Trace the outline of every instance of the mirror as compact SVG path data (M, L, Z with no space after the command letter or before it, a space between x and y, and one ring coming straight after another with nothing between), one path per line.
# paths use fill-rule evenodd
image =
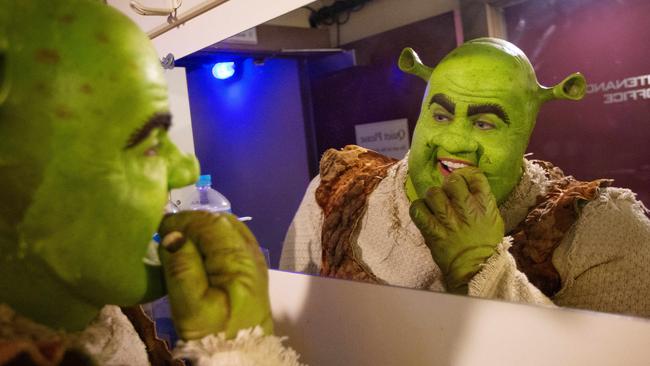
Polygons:
M204 173L213 175L213 186L231 200L235 214L254 217L249 226L271 253L271 266L278 268L285 236L301 248L283 258L280 268L318 273L321 266L320 210L314 199L302 201L305 190L319 171L319 160L328 149L357 143L398 159L409 149L427 85L420 78L401 72L396 63L404 47L414 48L423 64L432 67L465 40L489 35L507 39L526 53L542 86L561 85L559 92L570 96L584 89L587 93L581 101L554 101L542 106L526 152L526 158L548 161L585 184L561 183L557 171L542 163L529 170L527 186L517 186L526 203L500 207L507 231L515 240L510 250L520 269L559 305L645 316L650 316L647 300L625 300L649 294L647 281L650 225L640 203L650 204L650 132L646 117L650 109L650 72L645 61L650 50L644 38L650 4L642 0L615 1L611 0L486 0L481 2L460 0L374 0L322 1L313 3L176 61L176 65L186 68L195 148ZM345 217L355 224L331 233L330 237L348 236L350 246L330 253L338 265L336 274L378 283L435 290L445 290L427 248L408 216L408 204L386 208L372 206L379 194L372 193L367 210ZM390 201L405 200L404 193L380 183L368 190L381 193ZM546 196L547 209L533 214L537 198L557 188L565 193ZM628 191L608 188L600 178L614 179L613 186L630 189L638 200ZM389 169L366 171L364 176L397 174ZM529 214L547 227L524 224ZM290 227L301 201L306 211ZM521 241L543 242L522 250ZM344 253L360 259L340 263ZM522 281L521 274L514 273L508 281ZM587 80L570 76L580 71ZM517 300L517 295L512 293L502 299ZM538 182L556 180L552 187ZM405 179L406 165L402 164L401 179ZM321 194L333 198L332 190Z

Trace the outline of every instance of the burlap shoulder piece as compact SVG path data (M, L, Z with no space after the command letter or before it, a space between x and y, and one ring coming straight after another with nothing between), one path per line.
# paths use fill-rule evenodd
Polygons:
M358 221L365 211L368 197L382 179L386 177L388 169L398 161L355 145L349 145L341 150L330 149L325 152L320 163L320 172L321 182L316 191L316 201L324 211L324 220L322 230L322 260L321 275L332 277L357 280L366 282L379 283L377 279L356 257L350 240Z
M542 167L550 181L550 185L546 195L537 198L537 202L525 219L510 234L513 238L513 244L510 251L514 258L520 271L526 274L528 280L546 295L552 298L561 288L561 278L552 263L553 252L561 242L565 235L579 217L580 209L588 202L597 198L599 194L599 188L609 186L613 180L602 179L586 182L577 180L570 176L564 176L561 170L548 162L533 160L532 162Z
M44 325L37 323L30 319L17 314L13 309L0 301L0 366L61 366L66 365L93 366L97 363L84 351L71 344L70 340L62 330L54 330Z
M96 364L91 358L82 351L74 348L69 348L67 342L62 339L43 340L39 341L28 339L17 339L15 340L0 340L0 365L5 366L95 366Z

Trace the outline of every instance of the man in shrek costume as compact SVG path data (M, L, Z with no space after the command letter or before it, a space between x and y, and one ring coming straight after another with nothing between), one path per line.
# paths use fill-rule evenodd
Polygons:
M529 303L550 304L646 316L650 316L650 224L643 208L630 190L608 187L610 180L580 182L549 163L524 159L524 154L540 108L545 102L556 99L580 100L585 93L585 79L579 74L571 75L552 88L540 87L530 63L521 50L505 40L482 38L465 43L451 52L433 69L422 64L413 50L406 48L399 59L399 67L404 71L418 76L428 83L409 154L400 162L356 146L347 146L341 151L329 149L321 160L319 176L312 181L285 239L281 268L335 277Z
M158 59L146 36L122 14L98 1L81 0L51 1L0 0L0 155L0 349L0 364L41 365L72 364L127 365L169 364L146 351L141 337L117 306L133 306L168 294L180 343L176 355L196 360L198 365L297 365L295 352L284 348L274 335L267 290L267 272L255 239L244 225L231 215L213 215L206 212L188 212L162 217L169 189L190 184L198 178L198 163L193 156L182 155L166 134L171 122L166 85ZM163 238L159 256L162 267L151 265L156 258L144 259L151 236L157 230Z

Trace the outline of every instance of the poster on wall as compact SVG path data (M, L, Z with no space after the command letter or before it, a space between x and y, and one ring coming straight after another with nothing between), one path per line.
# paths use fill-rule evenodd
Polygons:
M406 118L355 125L356 144L363 147L373 150L387 156L398 159L402 159L409 150L410 140L409 136L408 123Z

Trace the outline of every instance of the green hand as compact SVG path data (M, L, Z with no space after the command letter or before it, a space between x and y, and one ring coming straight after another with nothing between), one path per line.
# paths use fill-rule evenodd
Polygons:
M432 254L433 258L443 273L448 291L455 293L467 293L467 284L479 270L481 265L495 252L497 244L501 242L504 235L504 224L497 207L496 201L490 190L489 184L484 174L477 168L469 167L454 171L447 176L441 187L430 187L424 199L419 199L413 202L410 209L410 216L422 234Z
M225 332L228 339L236 336L238 330L260 325L267 334L272 334L273 330L268 293L268 274L265 262L256 240L247 227L230 214L213 214L203 211L187 211L165 217L158 231L163 239L159 251L165 274L165 278L175 327L180 337L185 340L198 339L210 334Z

